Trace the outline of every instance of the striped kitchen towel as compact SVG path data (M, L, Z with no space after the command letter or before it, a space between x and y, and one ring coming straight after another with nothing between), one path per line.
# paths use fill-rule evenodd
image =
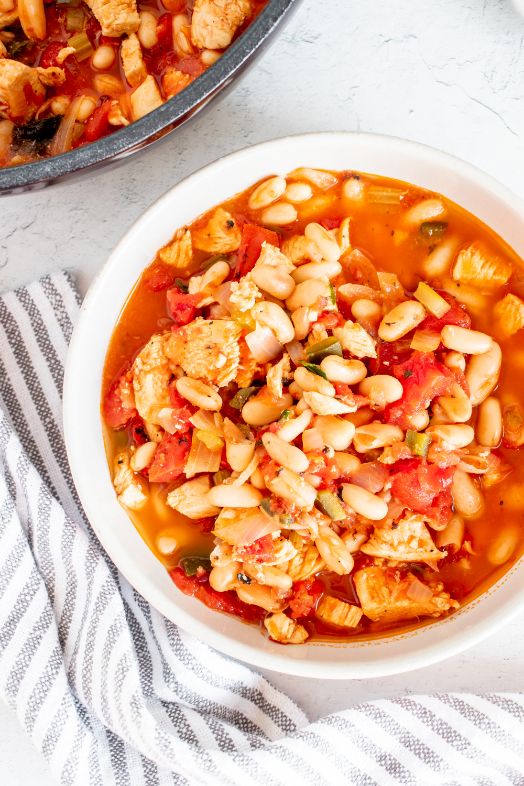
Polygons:
M61 784L96 786L167 786L172 784L315 785L457 784L524 784L524 694L420 696L366 703L310 724L300 708L253 670L220 655L164 619L131 588L105 556L81 510L68 469L61 428L61 396L64 358L80 302L73 282L67 274L55 274L0 298L0 696L11 706Z

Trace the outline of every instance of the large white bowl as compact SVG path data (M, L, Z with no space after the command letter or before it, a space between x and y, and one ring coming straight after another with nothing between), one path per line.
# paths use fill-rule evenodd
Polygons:
M158 248L168 242L176 228L193 220L196 216L270 173L284 174L298 166L358 170L400 179L444 194L486 222L524 257L524 204L492 178L454 158L422 145L383 136L337 132L312 134L276 140L245 149L209 165L172 188L139 219L120 242L93 283L83 305L70 347L64 385L64 421L66 442L73 478L86 513L106 552L131 584L159 611L178 625L224 653L263 668L309 677L348 678L382 676L425 666L470 647L505 623L524 607L524 567L521 560L484 594L449 617L415 631L373 641L338 644L311 643L301 646L282 646L265 639L256 627L246 625L231 617L214 612L178 591L164 568L151 553L116 500L104 452L99 407L102 372L106 350L118 315L140 273L152 260Z

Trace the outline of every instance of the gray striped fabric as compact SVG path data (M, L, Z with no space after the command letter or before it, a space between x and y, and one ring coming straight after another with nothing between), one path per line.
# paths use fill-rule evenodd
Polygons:
M524 695L514 694L420 696L365 704L310 724L299 707L254 671L216 653L158 615L125 581L103 553L80 508L68 469L61 429L61 395L64 357L80 302L73 283L66 274L57 274L0 298L0 694L14 710L36 746L42 751L59 783L94 786L167 786L173 784L309 785L440 784L453 785L524 784Z

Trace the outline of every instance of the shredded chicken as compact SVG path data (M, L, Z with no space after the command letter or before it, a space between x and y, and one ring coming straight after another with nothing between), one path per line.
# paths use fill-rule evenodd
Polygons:
M418 514L408 514L397 523L388 522L375 528L373 533L369 539L361 548L362 552L371 556L407 562L423 562L432 564L446 556L446 552L437 549L425 524L424 517Z
M156 424L162 424L159 416L163 409L171 407L168 388L172 375L169 359L166 354L166 346L170 338L170 334L154 334L135 359L132 369L135 404L139 414L146 421Z
M43 102L45 97L45 90L36 68L32 68L19 61L3 58L0 61L0 116L11 120L16 123L26 122L32 118L39 107Z
M193 230L192 235L194 247L212 254L219 253L226 253L235 251L239 248L241 239L241 233L237 223L231 214L222 208L216 208L212 214L203 226Z
M212 49L223 49L229 46L236 31L251 12L251 0L196 0L193 10L191 29L191 36L194 45L201 48Z
M481 242L475 241L460 251L452 271L453 279L463 284L470 284L476 287L488 289L496 289L508 281L512 273L512 267L510 263L491 253Z
M86 0L87 5L90 7L94 15L101 25L103 35L117 37L123 34L130 34L137 31L140 21L137 9L136 0Z
M241 330L233 320L205 320L200 318L172 333L166 341L166 355L174 363L182 367L188 376L210 382L222 387L226 385L235 377L240 360L239 339Z

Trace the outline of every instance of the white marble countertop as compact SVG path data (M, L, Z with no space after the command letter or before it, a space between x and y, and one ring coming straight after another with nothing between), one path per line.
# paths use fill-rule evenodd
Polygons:
M310 130L349 129L385 133L421 141L457 155L483 168L524 198L524 23L507 0L329 0L305 0L282 35L233 92L161 145L115 170L41 192L0 200L0 290L25 282L49 270L68 267L76 273L83 291L123 233L151 202L178 180L208 162L245 145L278 136ZM460 690L514 690L522 688L524 653L524 616L472 650L429 669L385 679L325 683L267 674L301 704L311 718L364 700L413 692ZM0 705L0 772L4 786L49 785L53 783L44 763L26 739L11 711Z

